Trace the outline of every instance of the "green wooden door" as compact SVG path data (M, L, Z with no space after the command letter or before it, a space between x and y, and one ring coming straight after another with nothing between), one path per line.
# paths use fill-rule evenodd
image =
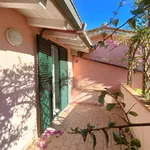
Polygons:
M40 113L40 119L41 125L40 123L41 129L41 133L45 131L52 121L54 117L56 117L68 104L68 56L67 49L64 48L52 42L45 39L38 35L37 34L37 39L38 59L38 75L39 93ZM60 110L57 114L55 111L56 109ZM52 56L53 53L53 58Z
M38 35L37 36L37 40L38 58L38 73L39 93L40 111L40 116L41 128L41 132L44 132L46 129L50 124L53 118L53 113L52 96L52 62L51 51L51 47L50 42Z
M61 110L63 110L68 104L68 56L67 49L66 49L62 47L60 47L59 50L59 66L60 82L60 98Z

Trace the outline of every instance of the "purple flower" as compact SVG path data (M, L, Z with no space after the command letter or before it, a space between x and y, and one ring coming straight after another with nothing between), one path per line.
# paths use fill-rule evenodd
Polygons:
M47 138L52 135L62 135L64 133L62 131L58 130L47 130L44 135L45 138Z
M140 63L144 61L141 59L138 60L139 64Z
M37 144L37 146L44 149L45 150L48 146L48 142L46 142L46 138L47 140L50 136L55 135L61 135L64 133L62 131L58 130L46 130L46 131L43 136L39 141Z
M43 138L41 138L39 142L37 144L38 147L41 148L46 149L48 147L48 143L47 145Z

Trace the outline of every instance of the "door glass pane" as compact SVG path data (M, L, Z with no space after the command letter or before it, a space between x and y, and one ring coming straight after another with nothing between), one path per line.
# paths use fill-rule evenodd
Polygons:
M58 47L54 46L53 44L51 47L52 51L53 67L52 75L53 77L53 104L54 114L55 116L57 112L58 113L60 109L60 102L59 87L59 67L58 52Z
M59 70L60 76L60 96L61 106L61 110L64 110L68 104L69 100L68 99L68 54L66 49L61 47L59 53L59 66L60 72Z

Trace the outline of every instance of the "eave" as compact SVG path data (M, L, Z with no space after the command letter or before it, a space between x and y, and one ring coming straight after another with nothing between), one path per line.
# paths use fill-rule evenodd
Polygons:
M25 16L27 21L27 24L31 26L38 27L42 29L44 28L49 29L48 33L50 37L51 36L56 37L58 41L73 50L80 51L88 53L92 45L86 33L85 28L85 24L82 23L76 10L71 0L0 0L0 7L7 8L11 8L15 9ZM75 32L72 34L68 34L69 30Z

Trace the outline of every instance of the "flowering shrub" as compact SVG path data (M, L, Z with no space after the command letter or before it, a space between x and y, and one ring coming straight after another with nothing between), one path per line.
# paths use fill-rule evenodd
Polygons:
M63 132L59 130L55 130L49 129L51 130L46 130L43 135L42 138L41 137L37 144L38 147L44 150L48 147L48 145L50 142L50 137L53 136L60 136L64 133Z

